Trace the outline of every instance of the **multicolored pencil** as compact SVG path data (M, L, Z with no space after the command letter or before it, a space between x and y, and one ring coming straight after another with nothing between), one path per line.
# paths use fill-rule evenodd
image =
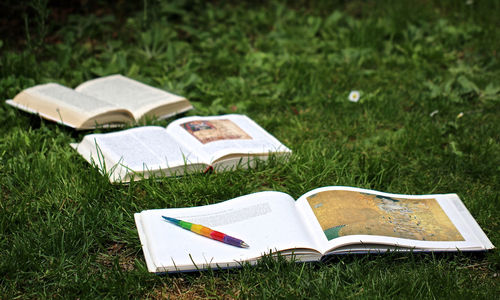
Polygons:
M221 232L213 230L209 228L199 224L195 224L170 217L161 216L166 220L178 226L190 231L209 238L231 245L242 248L247 248L250 246L241 240L230 236Z

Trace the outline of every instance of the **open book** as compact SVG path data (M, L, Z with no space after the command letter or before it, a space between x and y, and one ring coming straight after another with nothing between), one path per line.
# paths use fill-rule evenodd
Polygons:
M296 201L288 194L272 191L250 194L216 204L198 207L146 210L134 215L149 272L168 272L200 270L210 268L224 268L237 267L244 263L255 264L262 255L272 253L302 261L319 261L329 255L355 253L377 253L389 251L484 251L494 247L456 194L440 194L419 196L392 194L357 188L331 186L315 189L305 194ZM162 216L170 217L205 226L242 240L248 244L250 248L240 248L201 236L165 221Z
M256 123L245 115L229 115L206 117L195 116L181 118L169 124L166 128L155 126L138 127L111 133L86 135L79 144L71 144L87 161L98 166L103 173L108 175L111 182L129 182L132 177L136 180L149 177L153 174L157 176L175 176L190 172L203 171L212 168L219 170L230 169L239 164L243 167L254 164L256 159L266 160L270 153L287 154L290 150Z
M42 117L68 126L77 129L90 129L100 126L115 126L125 123L137 122L145 117L158 118L164 118L193 108L187 99L147 85L121 75L113 75L88 81L73 89L54 83L38 85L24 90L15 96L13 100L7 100L6 103L27 112L38 114Z

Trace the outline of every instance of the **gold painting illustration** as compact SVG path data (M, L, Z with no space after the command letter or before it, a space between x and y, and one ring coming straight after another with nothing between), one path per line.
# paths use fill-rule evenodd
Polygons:
M320 192L307 197L308 202L321 226L328 240L342 236L355 235L374 235L428 241L464 241L462 236L434 198L424 199L416 199L396 198L351 191L334 190Z
M221 119L217 120L209 120L211 121L202 120L192 121L179 125L187 131L203 144L220 140L232 140L253 139L249 135L233 122L227 119Z

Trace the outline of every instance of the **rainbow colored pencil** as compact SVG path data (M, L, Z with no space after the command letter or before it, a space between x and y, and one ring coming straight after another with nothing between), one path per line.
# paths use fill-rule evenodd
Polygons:
M250 246L241 240L230 236L221 232L213 230L209 228L202 225L192 223L169 217L161 216L166 220L178 226L195 233L218 241L231 245L242 248L247 248Z

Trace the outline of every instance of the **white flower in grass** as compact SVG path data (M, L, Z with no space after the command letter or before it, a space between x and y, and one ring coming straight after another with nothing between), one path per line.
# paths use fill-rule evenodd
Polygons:
M358 102L360 98L360 92L358 91L351 91L348 97L349 101L354 102Z

